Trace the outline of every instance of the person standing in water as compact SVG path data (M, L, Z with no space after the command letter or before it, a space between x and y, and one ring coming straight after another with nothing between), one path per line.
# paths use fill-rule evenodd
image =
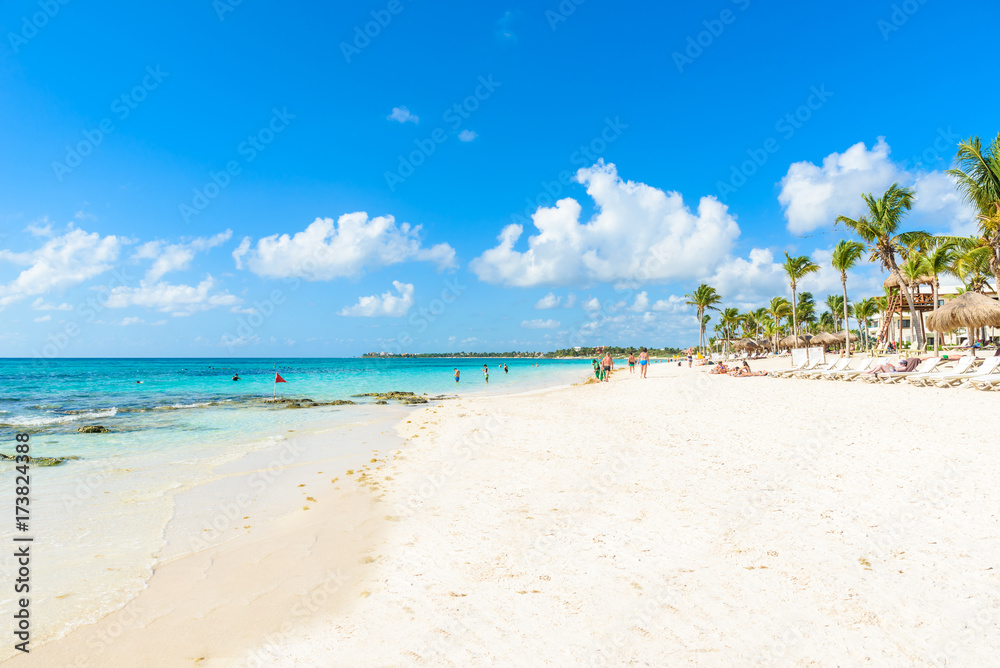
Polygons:
M508 364L504 363L503 368L505 374L507 374L509 370L507 365Z
M644 346L641 350L639 357L640 371L640 377L645 379L649 362L649 356L646 348Z
M484 378L486 383L488 384L489 378L489 370L487 364L484 364L483 367Z
M460 379L460 372L456 367L454 370L454 378L456 383L458 383Z

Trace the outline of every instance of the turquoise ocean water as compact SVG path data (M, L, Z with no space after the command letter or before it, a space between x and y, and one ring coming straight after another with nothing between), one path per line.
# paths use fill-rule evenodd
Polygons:
M197 359L74 359L56 360L0 359L0 429L9 434L22 430L35 434L35 456L77 455L91 458L140 450L146 452L196 443L201 446L280 431L287 425L311 420L310 413L344 413L347 419L353 408L288 410L261 401L272 396L276 371L288 382L276 386L279 396L320 400L351 399L354 394L395 390L431 395L515 392L580 380L589 368L589 362L553 360L499 359L382 359L360 358L334 359ZM100 435L78 434L77 427L96 424L109 428L113 433ZM483 381L482 364L490 365L489 385ZM12 438L0 443L0 452L9 453ZM453 368L461 370L461 382L454 383ZM371 398L354 398L356 402L372 404ZM505 374L497 365L507 363L510 372ZM242 380L232 381L235 372Z
M363 392L407 391L430 397L514 393L578 382L590 374L590 361L504 359L196 359L0 359L0 453L14 455L16 433L29 432L32 456L79 457L53 467L31 467L31 529L36 541L34 600L38 642L57 637L127 604L146 585L156 563L194 550L184 541L171 543L172 535L213 536L209 529L219 514L219 493L204 491L231 480L232 467L269 465L295 436L321 435L321 458L340 457L346 468L367 460L371 451L393 446L393 427L413 409L396 404L375 405L372 398L351 398ZM275 371L288 382L276 385L279 397L321 400L352 399L359 404L294 409L263 401L273 395ZM81 425L104 425L111 433L83 434L76 431ZM9 541L14 529L13 522L0 526L0 539ZM0 499L13 503L14 485L0 489ZM9 480L15 463L0 461L3 479ZM266 519L262 505L240 513ZM0 607L8 609L12 592L0 595ZM197 502L177 505L188 491ZM489 384L484 383L482 364L489 364ZM461 383L455 384L452 371L461 369ZM11 654L0 650L0 662ZM509 374L497 367L507 363Z

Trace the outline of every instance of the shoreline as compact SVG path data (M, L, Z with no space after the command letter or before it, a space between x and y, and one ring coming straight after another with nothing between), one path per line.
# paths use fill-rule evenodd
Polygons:
M82 667L151 656L147 665L394 665L423 662L437 665L658 663L668 654L678 661L716 665L814 661L853 664L877 657L882 665L935 665L939 658L980 665L1000 651L1000 580L993 563L1000 549L996 463L987 426L962 417L996 409L995 397L986 393L823 381L717 377L704 368L657 364L645 381L621 368L610 381L445 400L414 409L394 425L382 425L399 444L339 478L341 490L330 489L331 460L298 465L285 490L295 499L322 483L327 489L308 513L298 512L158 569L145 596L94 626L32 650L45 659ZM948 646L974 618L992 615L981 642ZM886 423L880 417L906 406L920 418ZM786 367L788 358L753 363L755 369ZM327 482L302 477L314 467ZM947 435L948 449L935 446Z

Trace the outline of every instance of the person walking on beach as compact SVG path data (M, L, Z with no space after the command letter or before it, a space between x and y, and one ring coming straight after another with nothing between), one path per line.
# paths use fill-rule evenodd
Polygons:
M610 374L613 368L613 359L609 351L608 351L602 361L604 376L604 382L609 382Z
M649 356L646 348L644 346L641 350L639 357L640 371L640 378L646 378L647 369L649 362Z
M630 352L628 359L628 363L630 374L634 373L636 361L636 358L633 352Z
M687 360L689 365L689 368L692 368L693 362L693 355L689 352L687 356Z
M454 370L454 374L455 382L458 383L460 379L460 373L459 369L455 368Z

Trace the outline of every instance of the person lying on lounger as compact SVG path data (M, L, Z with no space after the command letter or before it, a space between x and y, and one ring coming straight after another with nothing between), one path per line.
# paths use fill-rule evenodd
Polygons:
M746 361L744 361L742 368L737 369L729 374L733 377L751 377L766 376L769 374L765 371L753 372Z
M916 357L901 360L895 364L889 363L878 365L867 371L862 374L869 375L875 374L877 378L879 373L888 373L911 372L924 360Z

